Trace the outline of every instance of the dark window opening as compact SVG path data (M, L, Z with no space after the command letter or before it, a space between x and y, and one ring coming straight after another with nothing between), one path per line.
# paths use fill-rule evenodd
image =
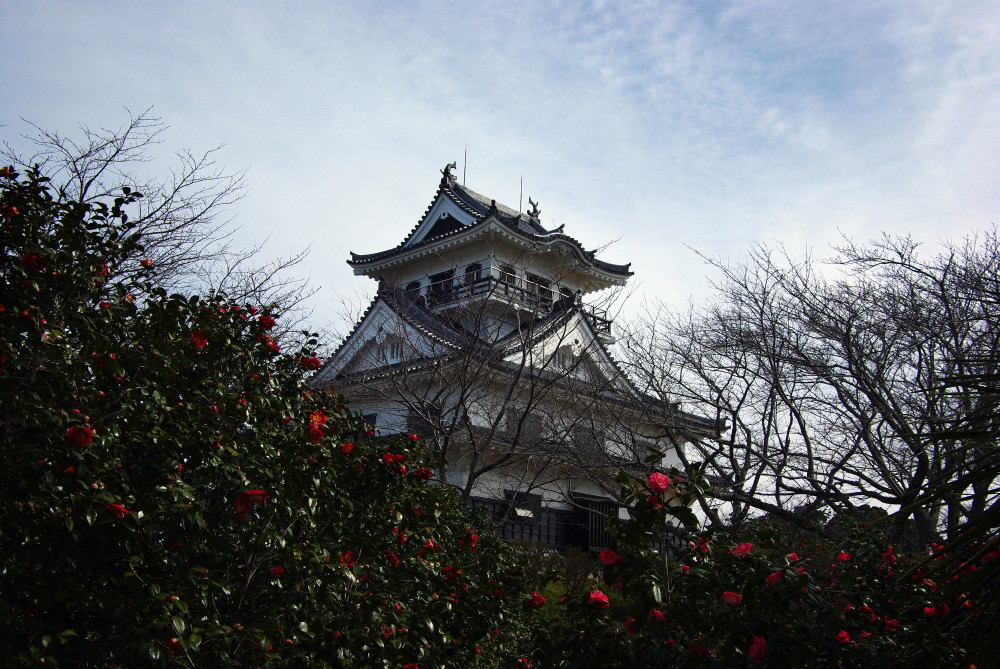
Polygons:
M453 269L436 274L430 276L430 283L428 287L428 294L430 306L434 306L446 303L454 299L454 284L453 286L454 273Z

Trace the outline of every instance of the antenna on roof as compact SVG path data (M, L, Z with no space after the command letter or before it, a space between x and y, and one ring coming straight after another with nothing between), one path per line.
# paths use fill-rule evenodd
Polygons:
M467 156L467 146L466 144L463 159L463 178L462 182L463 188L466 184L466 178Z
M523 193L523 171L520 178L520 183L519 204L518 209L519 213L522 209Z

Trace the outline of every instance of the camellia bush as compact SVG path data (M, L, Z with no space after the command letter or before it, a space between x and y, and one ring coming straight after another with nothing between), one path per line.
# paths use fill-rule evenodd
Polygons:
M356 666L361 667L506 666L516 661L525 640L528 590L509 549L480 529L450 487L431 484L416 435L383 441L349 413L341 396L309 390L304 378L319 365L313 338L278 342L270 335L278 316L265 307L230 303L221 294L210 298L169 294L147 277L125 279L115 269L142 257L142 239L131 229L126 211L139 195L126 188L112 203L83 205L58 201L41 174L0 169L0 431L0 653L6 666L43 663L67 666Z
M964 643L996 633L979 617L986 602L970 600L963 592L962 579L999 555L1000 551L984 552L977 563L965 563L942 580L927 564L927 554L903 552L883 542L886 526L862 521L830 523L819 533L778 532L766 519L737 531L708 531L694 536L674 554L656 550L650 539L664 524L691 512L666 505L671 486L687 485L678 478L655 472L643 486L624 477L625 498L632 503L633 521L616 525L612 547L599 554L600 571L586 584L550 603L544 624L537 627L534 660L539 666L708 667L994 667L986 658L972 658ZM545 592L555 594L552 583Z

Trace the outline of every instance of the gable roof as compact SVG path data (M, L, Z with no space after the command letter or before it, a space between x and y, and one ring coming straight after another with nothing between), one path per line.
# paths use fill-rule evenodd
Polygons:
M347 262L358 273L363 273L366 268L405 255L420 248L472 233L491 224L496 225L527 244L541 246L561 245L571 253L581 265L595 271L624 279L632 275L629 264L616 264L597 259L595 251L587 251L578 240L562 232L564 226L551 230L544 229L536 215L519 212L459 184L446 168L434 197L418 222L397 246L383 251L367 254L350 253L351 259ZM539 212L536 204L535 213Z

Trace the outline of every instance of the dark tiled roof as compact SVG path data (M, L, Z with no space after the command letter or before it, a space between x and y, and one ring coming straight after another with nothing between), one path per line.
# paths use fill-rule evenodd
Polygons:
M541 243L566 242L578 250L578 260L602 271L623 276L631 276L630 264L621 265L610 263L597 259L594 251L586 251L579 241L562 232L563 226L551 231L546 230L537 219L512 209L458 184L454 178L443 180L424 214L402 242L394 248L370 254L351 254L350 266L356 267L392 257L448 237L459 235L472 226L465 226L437 236L426 238L417 243L407 246L438 197L442 193L463 210L477 219L473 226L487 219L491 214L504 225L533 241Z

